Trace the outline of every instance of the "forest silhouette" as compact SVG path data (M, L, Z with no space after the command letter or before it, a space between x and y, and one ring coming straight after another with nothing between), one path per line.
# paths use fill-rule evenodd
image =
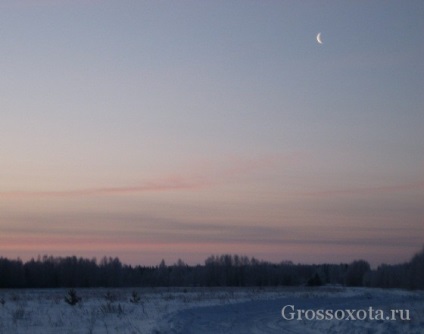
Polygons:
M203 265L189 266L179 259L175 264L167 265L163 259L158 266L133 266L124 264L117 258L105 257L98 262L95 258L89 259L74 256L66 257L40 256L24 263L21 259L14 260L0 257L0 288L28 288L95 287L238 287L299 286L316 286L328 284L338 285L412 289L424 289L424 246L410 261L402 264L391 265L383 264L373 270L365 260L356 260L349 264L295 264L290 261L284 261L277 264L237 255L214 255L207 258Z

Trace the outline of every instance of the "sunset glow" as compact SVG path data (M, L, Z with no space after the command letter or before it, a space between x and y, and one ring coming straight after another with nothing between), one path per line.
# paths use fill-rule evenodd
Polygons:
M374 265L407 261L424 243L424 24L422 18L424 5L422 1L331 2L324 6L320 2L255 1L57 1L5 0L0 3L0 111L0 257L29 259L40 255L98 257L113 256L128 264L157 265L162 259L171 264L180 258L190 264L202 263L210 254L239 254L276 262L290 260L297 263L348 262L362 257ZM324 44L316 43L317 32L322 32Z

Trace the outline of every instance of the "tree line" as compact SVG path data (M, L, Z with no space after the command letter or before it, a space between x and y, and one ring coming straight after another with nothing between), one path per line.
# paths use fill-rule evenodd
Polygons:
M13 260L0 257L0 288L50 288L73 287L184 287L194 286L215 287L225 286L242 287L256 286L260 287L271 286L315 286L327 284L337 284L349 286L361 286L391 288L424 289L424 249L416 254L409 262L397 265L381 265L376 270L371 270L369 263L363 260L358 260L348 264L321 264L317 265L295 264L289 261L284 261L280 263L271 263L244 256L224 254L209 256L202 265L189 266L179 259L174 265L166 265L164 260L157 266L134 266L122 264L118 258L105 257L98 262L95 258L91 259L79 258L75 256L65 257L42 256L24 263L21 259Z

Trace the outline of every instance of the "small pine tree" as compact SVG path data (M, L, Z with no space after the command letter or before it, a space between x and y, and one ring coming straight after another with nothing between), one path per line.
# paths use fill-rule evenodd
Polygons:
M139 303L141 299L137 292L135 290L134 292L133 290L132 295L130 299L130 302L134 304L138 304Z
M67 296L65 296L65 302L72 306L76 305L77 303L81 301L81 297L79 297L74 289L70 289Z

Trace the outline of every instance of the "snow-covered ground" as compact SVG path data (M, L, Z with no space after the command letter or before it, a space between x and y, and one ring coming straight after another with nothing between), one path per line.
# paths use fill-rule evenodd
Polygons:
M303 288L175 288L125 289L76 289L77 294L83 299L73 307L64 301L68 289L20 290L0 290L0 333L43 333L121 333L180 333L184 334L195 333L205 334L212 333L424 333L424 291L411 292L407 291L335 287ZM286 305L293 305L294 309L354 310L364 309L368 311L370 307L388 312L392 309L409 310L410 320L306 320L287 320L283 318L281 310ZM137 303L130 302L134 290L141 300Z

